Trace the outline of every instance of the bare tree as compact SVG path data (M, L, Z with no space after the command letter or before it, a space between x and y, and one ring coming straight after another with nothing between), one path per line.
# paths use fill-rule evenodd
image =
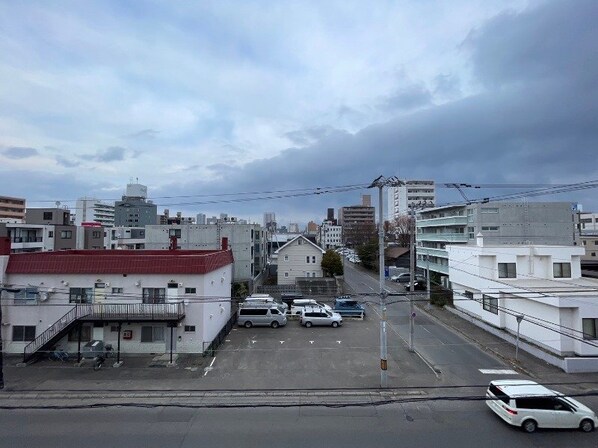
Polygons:
M406 215L402 215L397 217L388 223L388 229L387 234L389 240L398 243L399 246L404 247L409 247L410 241L410 235L409 235L411 224L411 218Z

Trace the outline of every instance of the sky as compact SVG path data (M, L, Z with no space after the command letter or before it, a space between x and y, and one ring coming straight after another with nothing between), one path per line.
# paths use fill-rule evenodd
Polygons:
M462 200L459 192L443 183L463 183L497 187L463 190L469 199L535 190L540 185L573 184L598 180L598 2L591 0L561 1L520 0L308 1L26 1L0 0L0 195L26 197L28 206L73 205L82 196L118 201L131 181L147 185L150 200L172 213L217 215L223 213L260 223L264 212L276 212L278 224L320 222L328 209L360 203L360 194L378 194L365 188L380 175L402 179L432 179L438 183L438 205ZM595 187L570 192L532 197L526 200L576 201L587 211L598 211L598 197Z

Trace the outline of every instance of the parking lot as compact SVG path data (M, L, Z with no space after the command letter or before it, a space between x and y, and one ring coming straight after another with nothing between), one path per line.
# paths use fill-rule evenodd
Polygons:
M370 306L366 306L366 317L362 319L344 317L342 326L337 328L327 327L302 327L297 319L289 319L286 326L275 329L267 327L235 327L217 352L214 362L202 380L208 383L218 381L225 389L296 389L380 387L380 343L379 334L380 322L376 311ZM433 374L418 356L408 351L403 340L397 334L388 331L388 342L389 383L395 378L397 385L403 385L411 379L421 385L422 375L434 378Z

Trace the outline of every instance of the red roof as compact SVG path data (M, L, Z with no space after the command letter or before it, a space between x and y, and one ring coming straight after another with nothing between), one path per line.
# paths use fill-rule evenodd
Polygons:
M166 250L71 250L67 251L26 253L10 254L6 274L204 274L233 263L232 251L227 250L178 250L174 251Z

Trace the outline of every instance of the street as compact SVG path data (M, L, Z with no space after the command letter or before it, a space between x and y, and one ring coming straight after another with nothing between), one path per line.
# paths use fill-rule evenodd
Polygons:
M482 401L429 401L381 406L347 407L335 409L315 407L230 409L146 408L122 408L75 410L24 410L0 412L0 438L2 447L24 447L65 448L72 447L101 448L117 446L136 447L262 447L266 446L281 447L417 447L440 446L449 448L481 446L488 448L574 446L580 448L596 446L596 434L570 430L541 430L533 434L527 434L509 426L492 413Z

